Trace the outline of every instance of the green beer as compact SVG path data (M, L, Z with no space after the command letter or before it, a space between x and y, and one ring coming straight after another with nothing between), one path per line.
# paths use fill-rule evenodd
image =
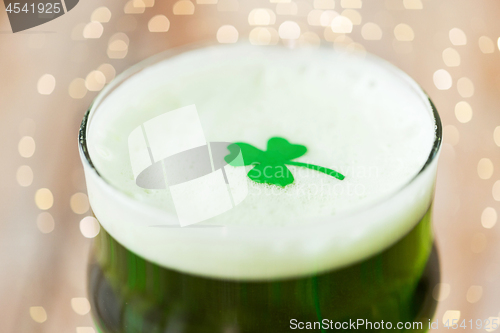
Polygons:
M433 188L441 137L441 124L433 105L413 81L394 67L373 57L338 53L331 50L291 50L280 47L264 48L242 45L181 49L162 54L130 69L104 90L85 117L79 137L92 211L103 227L94 244L89 273L90 296L96 325L101 332L288 332L292 330L339 331L359 330L368 332L383 329L424 333L436 307L430 293L439 280L439 269L432 235L431 220Z

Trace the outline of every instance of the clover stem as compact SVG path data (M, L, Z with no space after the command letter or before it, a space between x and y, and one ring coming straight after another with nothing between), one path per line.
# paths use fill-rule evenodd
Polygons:
M334 177L340 180L344 180L345 176L338 172L327 168L311 164L298 162L290 161L286 161L285 164L303 167L309 168L309 169L321 172Z

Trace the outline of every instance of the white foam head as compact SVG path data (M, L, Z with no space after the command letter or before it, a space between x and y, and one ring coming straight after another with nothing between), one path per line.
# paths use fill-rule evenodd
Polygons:
M290 50L283 47L259 48L245 44L194 49L160 61L156 58L125 73L104 91L91 109L86 129L88 154L100 177L84 158L89 196L94 213L106 230L121 243L138 254L165 267L206 276L241 279L260 279L298 276L331 269L360 260L393 244L412 228L424 214L431 201L436 165L436 158L422 170L434 148L436 123L429 100L416 83L395 67L372 56L363 57L338 53L330 49L308 50ZM245 176L250 167L226 167L245 171L235 181L236 187L248 184L249 189L243 200L225 212L188 228L180 228L172 191L144 189L137 185L130 154L129 136L136 129L147 128L148 120L191 105L195 105L206 142L246 142L264 151L270 137L281 137L308 148L307 153L294 161L314 164L339 171L347 177L341 181L328 175L299 166L288 166L294 177L294 183L283 187L256 183ZM179 195L194 196L187 189Z

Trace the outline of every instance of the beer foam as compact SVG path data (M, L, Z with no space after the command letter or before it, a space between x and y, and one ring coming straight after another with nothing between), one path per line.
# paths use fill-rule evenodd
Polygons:
M375 254L394 243L413 228L429 207L432 197L436 160L419 174L431 153L436 136L436 123L429 100L415 82L395 67L373 56L359 56L321 48L293 50L282 47L257 47L245 44L209 47L182 52L163 61L151 60L144 69L126 72L101 94L91 109L87 131L87 144L90 157L100 176L84 162L90 202L96 216L107 231L130 250L165 267L199 275L232 279L263 279L299 276L341 267ZM307 146L307 153L293 160L329 168L345 174L344 181L300 166L287 166L295 181L285 187L257 183L244 176L235 180L235 186L248 186L248 194L239 204L225 212L186 228L180 228L170 189L145 189L138 186L132 170L128 139L132 131L155 117L191 105L196 106L206 142L245 142L265 151L269 138L282 137L292 143Z

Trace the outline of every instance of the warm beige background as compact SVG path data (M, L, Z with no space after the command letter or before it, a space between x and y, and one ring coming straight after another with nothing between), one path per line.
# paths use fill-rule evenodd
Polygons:
M218 0L219 4L199 4L192 0L194 15L174 15L173 8L175 1L157 0L155 6L135 14L125 14L125 1L84 0L72 11L57 20L23 33L12 34L4 8L0 4L0 151L1 155L0 234L0 332L94 332L83 299L72 299L85 297L85 269L90 240L80 231L80 220L88 214L82 195L71 198L76 193L86 193L77 148L77 132L82 115L98 92L86 91L82 80L104 63L111 64L118 73L136 62L162 50L194 40L207 39L216 40L217 30L224 25L234 25L239 32L239 39L248 38L251 28L247 18L252 8L269 8L276 14L278 4L265 0ZM435 229L441 254L443 286L437 316L440 322L445 315L457 315L447 310L460 311L461 318L468 320L500 316L500 228L494 225L500 196L500 182L494 187L500 176L500 130L495 145L494 132L499 123L500 54L496 41L500 33L500 1L489 0L364 0L362 9L355 9L361 18L361 25L355 25L348 39L335 35L327 28L309 25L307 18L313 7L327 4L328 0L318 1L293 0L298 6L298 15L276 15L276 22L270 25L276 32L286 19L298 22L303 34L298 44L321 40L328 47L342 43L351 48L364 48L389 60L406 71L422 85L436 103L445 127L445 142L441 156L435 203ZM87 39L82 36L82 28L90 22L92 13L103 5L111 11L111 21L102 24L103 32L101 37L99 23L87 26ZM170 23L170 31L153 33L148 30L149 19L158 14L166 16ZM434 82L434 72L445 69L452 77L451 89L438 90L439 78ZM366 40L370 25L362 28L368 21L377 24L382 32L381 40ZM42 194L35 203L35 193L42 188L48 188L53 196L53 206ZM100 72L87 79L87 87L99 90ZM401 23L409 25L414 33L413 41L400 41L396 39L411 39L411 34L394 28ZM335 0L335 11L342 13L352 0ZM118 35L119 42L113 44L112 35L123 31L130 40L127 48L123 35ZM461 103L455 113L456 104L463 101L471 105L472 113ZM111 59L108 55L109 44L116 50L110 55L124 59ZM30 140L27 136L33 138L36 148L31 157ZM464 46L459 33L454 27L465 33L466 41ZM191 5L185 1L176 10L184 10ZM456 53L461 59L459 67L446 66L456 64ZM51 79L44 74L55 77L55 89L51 88ZM470 79L474 87L473 93L467 80L458 80L464 77ZM408 9L421 3L424 9ZM143 0L149 5L154 0Z

